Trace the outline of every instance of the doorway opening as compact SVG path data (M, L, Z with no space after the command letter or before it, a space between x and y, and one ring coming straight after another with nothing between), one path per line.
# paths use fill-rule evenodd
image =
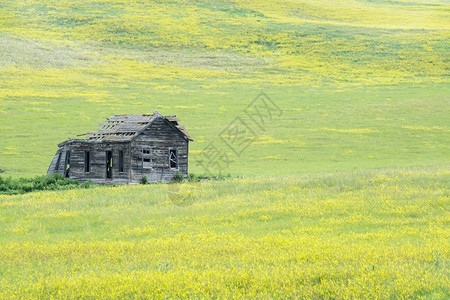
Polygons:
M112 151L106 151L106 178L111 179L112 177Z

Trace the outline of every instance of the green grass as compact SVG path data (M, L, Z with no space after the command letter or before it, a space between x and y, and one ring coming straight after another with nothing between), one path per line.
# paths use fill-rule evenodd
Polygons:
M65 190L77 188L88 188L94 185L91 181L84 182L81 185L79 181L68 178L66 178L60 174L52 174L48 176L43 175L32 178L22 178L0 177L0 195L12 195L21 194L38 191Z
M140 2L136 1L46 1L5 1L0 7L0 42L2 54L0 58L0 170L13 177L44 175L59 142L91 130L105 118L118 113L150 113L154 110L178 115L195 140L192 144L190 171L204 173L196 162L207 144L217 140L219 133L263 90L283 111L283 115L268 122L262 135L242 157L232 157L233 162L225 172L234 175L280 175L359 170L409 166L440 166L448 164L449 115L448 61L448 4L440 1L425 3L414 1L383 2L353 1L345 4L345 9L331 1L320 5L311 1L197 1L190 3L183 1Z
M164 185L157 184L41 192L10 196L0 195L0 298L244 298L377 299L410 298L449 299L449 232L448 228L449 136L449 3L437 0L363 1L260 0L136 1L125 0L67 1L8 0L0 2L0 174L10 178L7 187L31 189L33 180L16 179L45 174L59 142L89 131L112 114L161 112L178 116L196 142L190 144L190 173L205 174L199 162L210 142L229 155L230 165L207 175L231 174L232 179ZM267 121L263 129L257 129L248 148L239 156L223 146L218 137L236 117L246 118L244 109L263 90L278 106L283 113Z
M449 169L394 169L385 171L235 179L221 181L164 185L101 187L95 189L34 193L18 196L0 196L0 267L1 297L53 298L100 297L125 298L200 297L243 297L358 298L448 298L449 233L448 229Z
M449 145L448 141L449 131L448 120L449 108L447 98L448 88L444 85L432 85L415 87L406 85L391 87L361 88L342 90L317 88L273 87L264 90L283 112L282 117L275 117L265 125L265 131L256 131L259 136L240 158L228 151L233 161L225 172L234 175L280 175L373 169L408 166L438 166L448 164ZM237 116L245 116L243 110L261 90L240 85L234 89L224 87L214 89L221 96L201 95L178 100L178 96L173 96L164 105L168 108L157 108L163 95L148 97L144 91L131 101L141 104L127 104L125 100L118 100L112 105L107 106L89 103L82 99L75 98L65 101L59 100L29 99L24 111L22 103L12 100L3 102L5 113L0 116L4 121L0 126L3 137L0 141L0 169L5 170L7 175L28 176L45 173L56 149L56 144L66 139L91 130L106 117L115 114L152 112L155 108L166 114L177 113L195 141L190 148L190 172L205 173L196 161L202 157L201 151L211 142L224 146L218 139L218 135ZM52 111L37 111L33 108L44 108ZM39 104L47 100L50 104ZM204 103L200 108L195 105Z

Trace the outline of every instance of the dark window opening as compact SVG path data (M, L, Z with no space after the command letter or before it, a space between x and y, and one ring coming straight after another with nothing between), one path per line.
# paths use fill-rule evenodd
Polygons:
M176 121L170 121L172 124L176 126L180 124Z
M171 149L169 151L169 160L170 168L173 169L177 169L178 167L178 159L177 150Z
M70 175L70 151L68 151L66 152L65 167L64 176L67 177L71 176Z
M119 167L119 172L124 172L124 155L123 151L119 151L119 164L118 169Z
M151 169L152 167L152 160L151 153L152 153L151 149L142 149L142 167L145 169Z
M84 172L90 172L90 151L85 151L84 154Z
M112 163L113 165L112 158L112 151L106 151L106 178L112 178Z

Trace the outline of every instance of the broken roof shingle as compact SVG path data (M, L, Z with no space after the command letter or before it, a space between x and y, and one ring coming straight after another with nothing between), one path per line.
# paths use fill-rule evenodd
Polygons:
M129 141L135 137L151 123L156 119L160 117L165 119L170 122L171 125L180 131L185 138L191 141L193 140L191 138L184 127L178 124L179 119L175 116L162 116L157 110L152 114L129 114L115 115L106 119L103 123L96 125L101 127L99 130L80 135L81 136L86 136L86 140L125 141Z

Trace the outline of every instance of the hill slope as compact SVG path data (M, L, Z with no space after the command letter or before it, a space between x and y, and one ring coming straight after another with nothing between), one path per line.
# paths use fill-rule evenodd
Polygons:
M146 113L158 109L164 114L178 114L196 141L192 146L191 161L199 160L208 143L215 140L262 90L284 111L282 116L269 122L263 131L257 133L249 154L232 158L233 163L223 171L235 174L289 174L413 165L430 166L442 165L448 151L448 68L449 4L445 1L292 1L288 0L264 1L125 1L115 0L93 1L6 1L0 5L0 169L13 176L28 176L44 173L59 142L90 130L104 118L117 113ZM191 163L193 172L205 172L198 164Z

